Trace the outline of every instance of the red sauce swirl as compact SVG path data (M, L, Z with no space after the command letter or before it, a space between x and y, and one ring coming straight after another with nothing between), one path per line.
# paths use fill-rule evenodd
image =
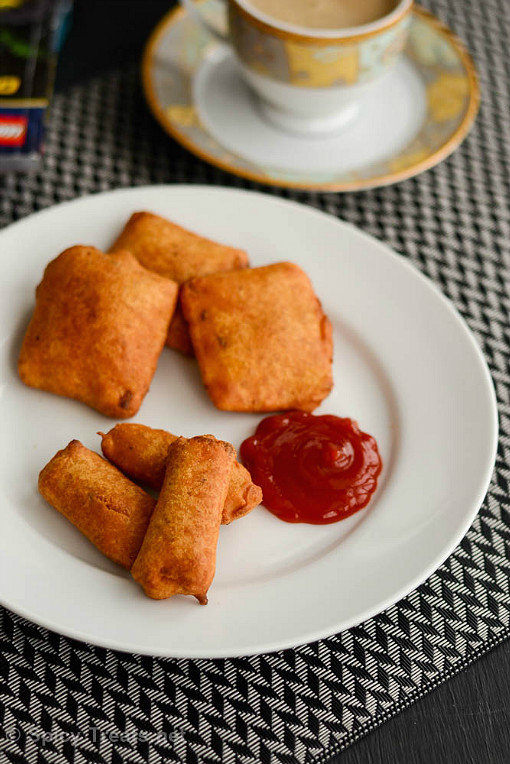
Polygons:
M240 450L241 456L255 483L262 488L264 506L285 522L302 522L314 524L326 524L342 520L366 506L377 486L377 480L383 466L375 439L359 429L357 423L348 418L341 418L331 415L318 416L300 411L293 411L267 417L260 422L254 435L243 442Z

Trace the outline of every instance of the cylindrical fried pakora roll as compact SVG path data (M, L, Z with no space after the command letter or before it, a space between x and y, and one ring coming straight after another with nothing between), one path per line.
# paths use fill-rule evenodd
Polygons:
M227 493L235 452L231 444L204 436L189 439L179 438L169 446L165 475L161 492L140 550L131 571L132 575L141 585L148 596L155 599L165 599L177 594L194 595L202 605L207 603L207 592L214 576L216 561L216 550L223 507Z
M156 500L131 481L114 466L97 454L84 447L78 440L72 440L65 449L59 451L42 470L39 476L39 491L47 501L74 525L106 556L129 570L134 562L143 540Z
M122 423L117 425L106 434L99 433L102 437L101 447L104 455L123 472L134 480L147 484L157 490L161 488L165 472L168 447L179 437L161 429L154 429L144 425L133 423ZM252 482L250 472L236 460L233 465L230 483L222 515L222 523L226 524L247 514L262 501L262 490Z

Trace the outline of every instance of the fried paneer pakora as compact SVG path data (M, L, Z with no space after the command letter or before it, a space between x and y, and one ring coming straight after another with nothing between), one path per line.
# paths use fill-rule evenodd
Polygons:
M132 575L141 585L148 596L155 599L164 599L177 594L194 595L202 605L207 603L207 592L214 576L216 563L216 550L223 508L228 489L235 452L230 444L205 436L190 438L178 438L169 447L165 475L161 492L139 552L131 571Z
M111 248L111 252L126 250L130 251L144 267L181 284L193 277L207 275L213 273L248 267L248 257L244 251L215 242L187 230L162 217L149 212L137 212L132 215L120 235ZM178 306L170 326L167 339L168 345L188 355L194 355L186 323Z
M307 275L295 264L284 262L262 267L207 276L190 280L181 288L181 303L189 328L204 384L214 404L221 410L258 412L296 409L313 411L332 389L332 327L323 310Z
M106 434L102 434L101 448L105 457L132 479L148 485L157 490L161 488L165 473L168 447L179 437L161 429L155 429L136 423L122 423L117 425ZM234 461L227 494L222 514L222 524L227 524L246 515L262 501L262 490L252 482L249 471L238 462Z
M18 369L22 381L27 385L81 401L110 417L129 418L137 412L150 386L175 308L178 290L177 283L144 269L132 254L125 252L110 255L88 246L74 246L64 251L46 267L43 278L36 291L36 306L21 347Z
M129 570L138 553L157 500L131 481L114 466L97 454L84 447L78 440L72 440L67 447L58 452L43 469L39 476L39 491L47 501L74 525L106 556Z

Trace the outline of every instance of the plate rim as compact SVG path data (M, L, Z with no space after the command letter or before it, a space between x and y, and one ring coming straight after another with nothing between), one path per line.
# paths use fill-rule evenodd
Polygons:
M343 622L339 630L345 631L384 611L412 592L432 574L443 563L459 544L476 517L490 484L497 452L499 429L497 400L493 380L483 353L466 321L436 284L411 263L400 255L387 244L350 223L302 202L272 196L262 192L223 186L210 186L203 184L162 184L130 187L98 192L66 201L38 211L9 225L0 231L0 241L6 233L24 225L30 220L53 214L58 210L82 203L95 197L134 195L141 191L160 191L166 189L186 189L189 194L195 191L233 195L245 195L262 197L266 202L282 207L304 208L309 214L321 219L327 219L343 228L351 229L359 236L382 249L387 257L412 274L433 297L441 302L470 345L478 361L479 369L483 374L491 410L491 441L488 458L484 470L484 478L471 502L472 509L465 516L457 531L435 555L427 566L390 596ZM196 659L200 658L209 659L238 657L271 653L286 649L291 649L323 639L338 633L338 626L317 631L309 630L305 636L298 636L294 641L284 640L267 647L252 650L242 647L237 650L227 649L177 649L173 647L166 651L124 641L121 646L116 639L103 636L97 637L78 628L63 628L57 621L34 616L27 608L18 606L9 600L0 589L0 604L21 617L64 636L117 651L161 657Z
M417 16L426 21L444 36L457 52L465 68L469 84L469 100L463 119L449 139L444 144L431 154L410 166L394 172L371 178L340 182L320 183L295 181L270 177L263 174L239 167L219 158L199 147L178 128L166 115L157 98L152 80L152 66L158 43L167 30L188 14L185 8L179 5L166 13L154 28L147 41L142 55L141 66L141 81L146 101L152 114L165 132L198 158L224 171L242 178L275 187L296 189L306 191L343 192L374 189L394 184L416 176L437 165L453 153L466 137L474 122L480 106L480 85L474 61L462 41L448 26L432 13L415 3L411 11L411 16Z

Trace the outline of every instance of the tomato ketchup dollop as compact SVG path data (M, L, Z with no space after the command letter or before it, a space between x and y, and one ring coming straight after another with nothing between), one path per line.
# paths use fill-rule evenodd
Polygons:
M264 506L280 519L292 523L328 524L344 519L366 506L376 488L382 465L375 438L361 431L353 420L332 415L317 416L301 411L292 411L267 417L260 422L254 435L243 442L240 451L243 462L250 472L254 482L262 488Z

